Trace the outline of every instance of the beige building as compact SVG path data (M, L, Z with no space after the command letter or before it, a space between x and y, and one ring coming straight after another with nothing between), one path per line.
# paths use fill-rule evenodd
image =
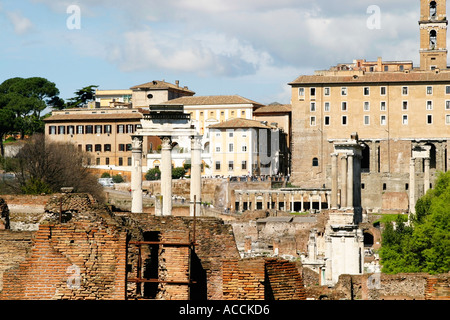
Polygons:
M196 93L190 90L189 90L187 86L181 87L179 80L175 81L175 84L169 83L163 80L154 80L150 82L134 86L129 89L107 90L96 90L94 107L101 108L105 108L119 106L126 107L141 108L148 108L149 105L159 104L170 100L185 96L191 96Z
M331 157L333 142L345 139L356 132L364 144L362 163L362 195L364 208L376 210L408 210L418 198L432 185L437 171L447 171L450 165L449 153L450 145L450 70L446 68L445 38L437 37L435 45L431 46L435 33L442 34L446 32L445 1L433 1L421 0L421 37L421 68L412 68L410 63L403 61L384 63L380 58L375 64L357 60L352 64L342 64L325 71L319 71L312 75L300 76L290 84L292 88L292 183L302 187L330 187ZM428 50L423 47L424 38L430 40ZM420 157L414 157L414 151L424 150ZM433 13L436 8L436 19Z
M45 120L45 129L46 139L50 139L54 141L67 142L75 144L79 150L86 151L91 157L91 167L103 171L113 173L119 172L128 176L131 166L131 136L140 124L143 114L141 109L100 108L98 109L68 109L60 111L53 111L51 116ZM150 137L144 141L143 149L148 153L152 152L160 143L158 138Z
M166 82L163 80L161 81L156 80L143 84L134 86L129 89L132 91L132 103L134 108L147 108L151 105L154 105L166 102L175 99L186 96L192 96L196 93L190 90L189 90L187 86L181 87L178 80L173 84Z

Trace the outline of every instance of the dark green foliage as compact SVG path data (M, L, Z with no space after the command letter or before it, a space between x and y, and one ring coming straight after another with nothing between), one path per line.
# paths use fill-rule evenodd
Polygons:
M382 247L380 251L380 255L383 267L383 272L388 273L413 272L442 273L450 272L450 172L440 173L434 189L430 189L423 197L418 200L415 208L417 212L411 218L411 227L406 226L404 222L396 221L396 228L394 228L392 223L387 223L384 231L382 235Z
M160 180L161 175L161 171L160 171L158 167L148 170L145 176L146 180L152 181L156 180Z
M34 133L44 133L44 123L41 114L47 107L54 107L60 105L62 99L58 98L59 92L54 83L40 77L25 78L15 77L7 80L0 84L0 140L1 154L4 155L2 141L6 134L16 132L20 133L22 138L26 135L31 135Z
M122 176L123 175L118 174L116 176L115 174L112 178L114 183L120 183L124 182L124 180Z
M177 167L172 169L172 178L175 179L179 179L183 177L184 177L185 173L185 168L183 167Z

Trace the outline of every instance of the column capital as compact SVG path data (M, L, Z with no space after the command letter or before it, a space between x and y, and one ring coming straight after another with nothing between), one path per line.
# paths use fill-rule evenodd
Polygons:
M143 136L140 136L134 135L130 138L132 138L132 150L141 150L142 148L143 140Z
M163 136L165 137L161 137L162 145L161 143L162 148L170 148L170 150L172 146L171 145L172 140L171 137L167 136Z
M201 140L202 142L202 137L200 136L191 136L191 149L200 149L201 151L202 145Z

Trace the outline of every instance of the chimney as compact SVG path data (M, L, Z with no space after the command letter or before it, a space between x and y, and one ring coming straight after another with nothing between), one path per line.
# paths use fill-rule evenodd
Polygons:
M179 82L180 84L179 80L176 80L175 83L178 88L179 86Z

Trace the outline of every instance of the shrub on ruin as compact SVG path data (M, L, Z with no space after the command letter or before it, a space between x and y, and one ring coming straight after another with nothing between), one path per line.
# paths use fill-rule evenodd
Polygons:
M159 168L157 167L148 170L145 176L146 180L152 181L159 180L160 180L161 174L161 172Z
M183 167L177 167L172 169L172 179L179 179L183 177L184 177L185 173L185 168Z
M114 183L120 183L124 182L124 180L122 176L123 175L118 174L117 175L113 175L112 179Z
M16 178L14 184L16 190L21 193L30 194L54 193L61 192L61 188L66 187L73 187L73 192L84 193L88 193L98 200L103 202L103 191L102 186L98 183L97 178L88 168L89 158L88 154L79 150L74 144L46 141L44 135L38 134L31 137L31 138L18 153L14 159L13 171Z

